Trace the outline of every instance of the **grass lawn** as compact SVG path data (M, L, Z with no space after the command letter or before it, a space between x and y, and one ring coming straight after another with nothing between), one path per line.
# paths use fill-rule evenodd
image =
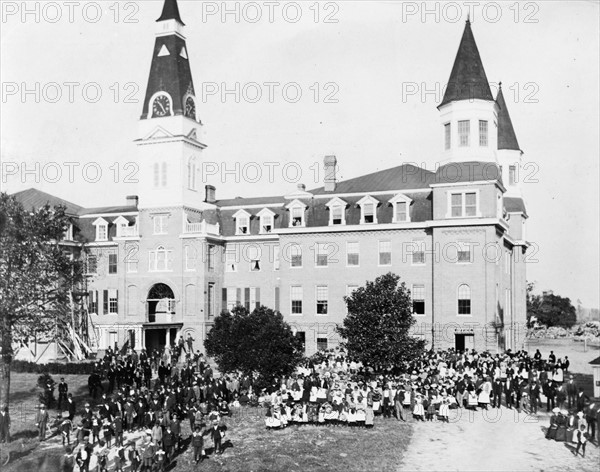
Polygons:
M198 466L192 460L192 451L189 447L176 457L176 464L168 470L186 472L200 469L204 471L323 471L342 472L371 470L376 471L394 471L398 469L404 452L410 441L412 425L391 419L376 418L374 429L306 425L289 427L283 430L267 431L264 425L264 410L256 408L233 410L232 417L225 420L228 429L224 439L225 453L221 456L212 455L211 442L205 438L205 445L211 457ZM35 426L36 406L38 402L37 374L11 374L11 413L12 425L11 462L1 472L43 471L39 464L45 459L59 457L64 453L59 436L54 436L43 443L39 443ZM74 397L79 411L88 399L87 394L87 376L64 375ZM187 438L189 434L189 423L183 421L183 437ZM57 471L55 463L49 462L47 470L51 472ZM53 376L58 383L60 376Z

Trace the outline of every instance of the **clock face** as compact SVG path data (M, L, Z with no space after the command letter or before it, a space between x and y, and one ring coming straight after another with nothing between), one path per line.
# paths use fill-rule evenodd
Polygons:
M160 95L155 98L152 107L153 113L152 117L161 117L165 116L170 115L171 110L170 109L170 102L169 98L165 95Z
M185 105L185 116L191 118L195 120L196 118L196 108L194 99L192 97L188 97L186 100Z

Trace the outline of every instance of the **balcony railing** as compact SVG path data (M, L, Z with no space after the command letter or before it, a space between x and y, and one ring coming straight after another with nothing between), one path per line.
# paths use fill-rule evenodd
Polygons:
M218 223L214 224L210 224L203 220L202 222L192 223L186 222L184 226L184 234L209 234L220 235L220 226Z

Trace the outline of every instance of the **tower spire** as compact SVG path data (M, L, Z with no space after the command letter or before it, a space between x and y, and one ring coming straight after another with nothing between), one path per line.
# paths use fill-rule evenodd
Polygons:
M470 20L467 19L466 24L442 102L438 108L453 101L479 99L493 101L493 97L489 85L476 43L472 32Z
M181 18L178 7L177 0L165 0L161 16L156 20L157 22L170 20L173 19L177 21L182 25L185 26Z
M500 85L496 100L499 109L498 114L498 149L501 150L505 149L510 150L521 151L515 133L507 106L503 94L502 89Z

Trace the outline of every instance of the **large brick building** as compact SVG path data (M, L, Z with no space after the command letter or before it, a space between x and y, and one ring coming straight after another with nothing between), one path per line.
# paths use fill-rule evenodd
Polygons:
M408 164L342 181L336 178L336 157L324 156L325 179L321 188L307 190L301 185L288 195L218 200L214 186L199 187L199 173L205 147L181 18L176 0L166 0L160 17L137 140L140 177L138 196L127 198L123 206L87 209L66 202L74 221L65 241L87 240L88 308L98 350L128 341L138 349L159 347L189 333L200 342L221 310L242 304L251 309L260 303L280 311L304 340L307 354L338 343L334 328L346 315L344 296L367 281L390 271L399 275L411 290L417 335L438 347L520 348L525 320L525 223L527 216L515 173L522 156L501 90L493 97L468 20L440 107L440 161L446 163L434 172ZM54 198L33 189L17 194L27 206L58 201Z

